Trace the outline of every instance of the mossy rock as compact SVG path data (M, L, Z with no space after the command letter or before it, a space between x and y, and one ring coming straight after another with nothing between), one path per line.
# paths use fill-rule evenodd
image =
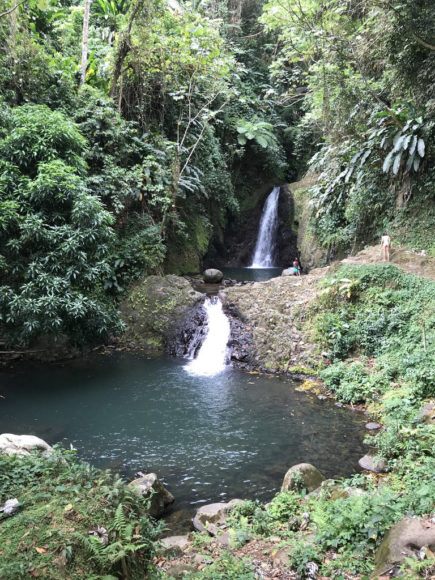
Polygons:
M294 223L294 228L297 232L297 246L299 250L302 264L304 268L310 269L325 265L327 261L327 253L325 249L321 248L319 243L315 236L311 226L313 218L313 209L310 203L310 198L309 188L316 183L316 176L305 178L299 182L289 183L289 189L293 195L295 212Z
M143 279L133 286L120 308L122 317L126 325L126 330L120 341L122 345L132 349L142 350L150 355L158 355L164 352L169 336L173 334L174 330L189 310L202 300L203 296L194 290L189 282L183 278L173 275L164 276L150 276Z
M318 488L325 479L322 473L314 466L308 463L302 463L292 466L287 472L282 483L281 491L287 491L291 490L298 491L305 488L308 492L312 492Z
M398 572L398 568L405 558L417 557L420 549L425 547L429 548L432 552L435 550L435 525L429 519L408 517L403 519L393 526L386 535L375 556L375 562L376 568L373 579L386 574L393 576Z
M188 227L189 235L187 239L180 239L174 236L169 236L168 243L168 250L164 266L166 272L179 275L188 274L194 274L202 271L202 260L208 249L212 232L212 228L209 222L205 216L194 216L188 222Z

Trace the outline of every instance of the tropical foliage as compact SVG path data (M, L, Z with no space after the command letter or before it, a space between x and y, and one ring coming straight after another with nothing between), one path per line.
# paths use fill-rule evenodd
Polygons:
M255 20L239 15L235 21L227 7L169 6L164 2L99 0L91 3L88 29L82 29L86 2L60 0L27 0L21 3L8 2L0 17L0 69L1 207L0 336L11 344L27 345L42 337L60 338L77 344L104 340L121 329L115 305L129 284L140 275L164 270L197 271L213 237L220 238L230 216L238 212L239 202L236 192L239 182L249 189L261 172L282 174L285 166L282 142L274 132L280 123L271 98L267 106L256 97L268 89L250 81L250 71L243 61L251 44L238 39L240 29L258 26ZM266 58L261 57L255 66L267 81ZM253 156L258 157L257 169L247 177L245 170ZM82 54L86 54L84 77L81 71Z
M35 455L24 457L0 457L0 504L12 497L19 497L20 505L18 513L9 518L0 515L0 535L2 547L2 558L0 564L0 577L20 580L30 577L41 577L59 580L66 577L73 579L87 578L138 578L152 572L151 559L155 552L154 541L163 528L147 516L148 502L111 473L100 471L78 461L72 452L56 451L55 455L48 460Z
M315 208L313 225L320 244L334 252L355 248L380 234L385 227L398 219L400 213L408 211L413 214L423 197L426 208L434 205L433 188L429 199L424 181L433 163L435 134L433 81L435 77L435 48L430 39L434 38L435 7L431 1L352 2L304 0L300 2L268 0L262 18L267 29L279 33L280 47L272 67L272 74L279 86L282 101L299 110L299 120L295 138L301 162L307 160L306 149L313 155L307 167L318 176L318 182L311 192L312 202Z

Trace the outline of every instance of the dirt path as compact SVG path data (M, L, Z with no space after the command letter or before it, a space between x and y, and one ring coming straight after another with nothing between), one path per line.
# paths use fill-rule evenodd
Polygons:
M390 263L397 266L408 273L435 280L435 258L428 257L402 248L392 248ZM354 256L345 259L340 263L347 264L354 264L359 265L368 264L383 263L381 256L381 251L380 246L370 246L365 249Z

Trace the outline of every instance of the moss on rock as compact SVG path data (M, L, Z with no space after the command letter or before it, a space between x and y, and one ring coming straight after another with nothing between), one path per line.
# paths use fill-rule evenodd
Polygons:
M189 310L202 299L202 295L194 290L188 281L183 278L171 274L164 276L150 276L143 279L134 285L121 305L121 314L126 326L126 330L120 341L121 345L134 349L140 349L151 355L157 355L163 353L169 336L173 333L174 329Z
M289 189L293 196L294 204L294 229L297 233L297 246L300 253L302 266L307 269L323 266L327 263L327 253L325 249L321 248L315 236L311 225L313 210L310 201L309 187L315 183L316 176L303 178L301 181L289 184Z
M196 216L191 219L188 225L188 229L189 233L188 237L179 238L170 236L168 242L168 251L165 263L165 272L181 275L197 273L202 270L202 260L208 249L212 231L211 225L205 216Z

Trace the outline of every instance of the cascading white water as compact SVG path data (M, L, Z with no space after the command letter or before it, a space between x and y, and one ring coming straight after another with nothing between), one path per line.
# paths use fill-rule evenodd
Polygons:
M274 252L278 227L278 203L280 187L274 187L267 199L263 208L255 250L251 268L264 268L273 267Z
M207 298L204 304L207 320L207 333L204 341L198 352L197 356L188 363L184 368L192 375L207 376L213 376L225 370L227 363L227 344L230 338L230 324L229 320L223 311L222 303L217 296L212 298Z

